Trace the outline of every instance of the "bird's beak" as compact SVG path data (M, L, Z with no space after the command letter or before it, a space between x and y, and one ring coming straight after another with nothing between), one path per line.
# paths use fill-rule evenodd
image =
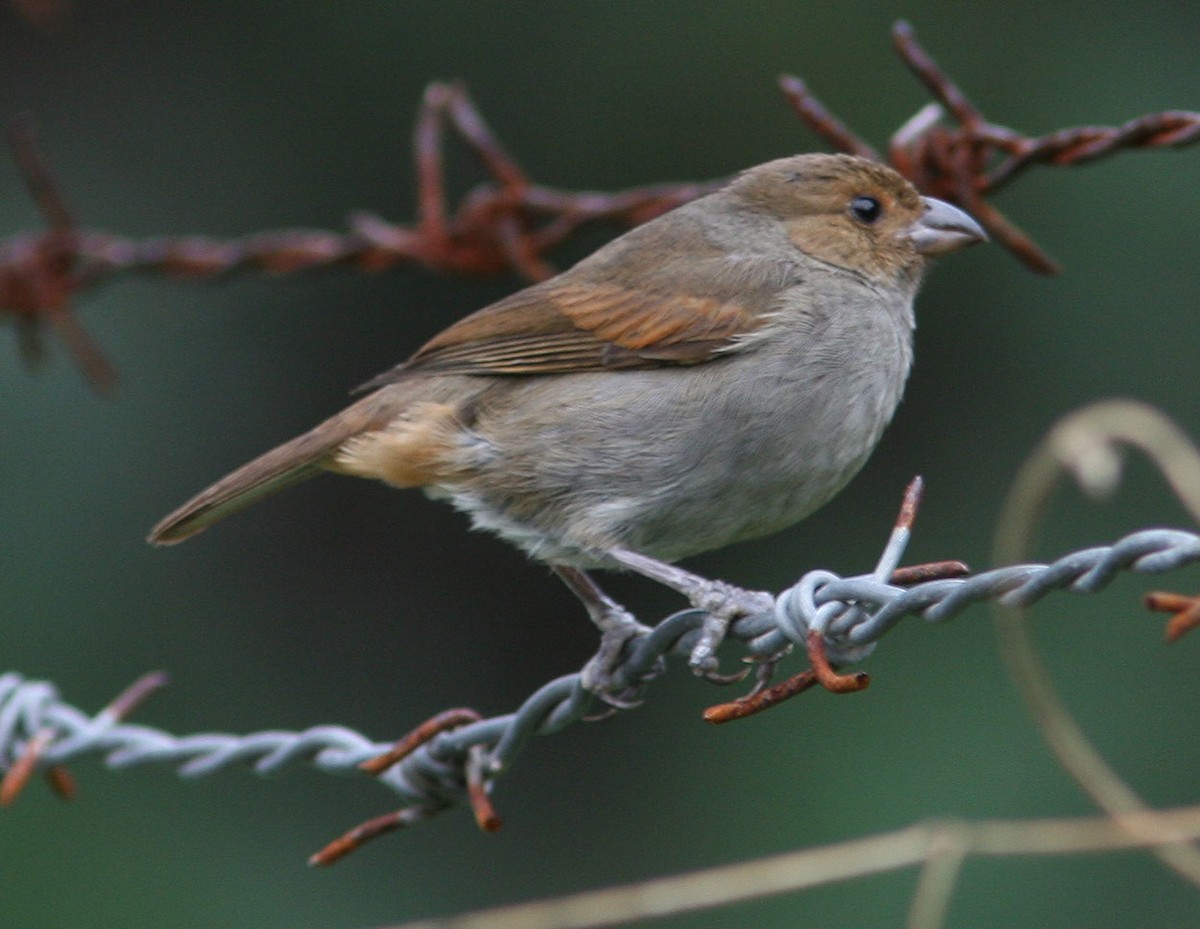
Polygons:
M953 251L974 243L987 241L988 237L982 227L964 211L944 201L930 197L922 197L926 211L911 227L909 236L918 253L932 255Z

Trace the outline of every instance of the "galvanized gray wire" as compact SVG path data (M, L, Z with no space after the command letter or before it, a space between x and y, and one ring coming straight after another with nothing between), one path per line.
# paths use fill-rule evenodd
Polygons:
M995 600L1010 606L1027 606L1054 590L1096 593L1123 571L1154 575L1200 561L1200 535L1180 530L1150 529L1131 534L1113 544L1071 553L1050 564L1006 566L963 579L937 580L902 588L883 582L906 542L906 533L894 537L873 574L845 578L826 570L812 570L776 598L775 610L736 621L728 634L756 658L772 658L793 644L803 644L810 629L823 632L830 658L839 664L865 657L894 625L907 616L943 623L980 601ZM265 776L302 761L326 773L356 773L358 764L390 748L342 726L318 726L301 731L268 731L244 735L209 733L177 736L151 727L123 722L110 710L92 716L64 701L53 684L10 673L0 676L0 771L10 768L37 732L55 734L39 759L41 767L98 754L112 770L153 763L173 765L182 777L201 777L237 764ZM442 733L377 778L398 795L407 822L416 822L462 799L465 791L465 764L473 746L487 751L490 777L507 770L530 736L555 732L595 711L595 698L582 688L579 673L562 676L538 689L513 713L476 722ZM688 654L702 635L706 613L687 609L667 617L634 644L616 675L616 682L639 690L658 671L663 655Z

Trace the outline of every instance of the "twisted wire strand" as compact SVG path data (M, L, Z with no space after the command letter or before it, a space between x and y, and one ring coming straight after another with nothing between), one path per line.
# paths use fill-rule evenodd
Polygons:
M1160 574L1200 560L1200 535L1181 530L1151 529L1133 533L1112 544L1070 553L1052 563L1006 566L963 579L933 580L903 588L880 582L881 571L845 578L826 570L812 570L777 598L774 610L734 622L728 634L756 658L771 659L793 644L803 645L809 630L823 633L830 658L837 664L863 659L889 630L907 616L944 623L980 601L995 600L1009 606L1028 606L1055 590L1095 594L1120 573ZM355 774L359 764L391 748L342 726L326 725L299 731L270 730L246 735L207 733L178 736L148 726L126 723L112 709L90 715L64 701L53 684L8 673L0 676L0 771L11 767L33 737L54 733L38 760L46 768L96 754L114 771L145 764L171 764L185 778L206 776L233 766L249 766L256 774L269 775L302 761L328 774ZM513 713L474 722L440 734L376 778L399 795L405 822L417 822L461 800L466 790L465 768L472 749L485 751L490 779L507 770L530 737L553 733L587 716L596 698L582 687L580 673L571 673L543 685ZM639 689L658 671L663 655L688 654L703 633L706 614L693 608L668 616L632 646L616 674L616 684ZM880 564L896 560L899 551L891 544Z

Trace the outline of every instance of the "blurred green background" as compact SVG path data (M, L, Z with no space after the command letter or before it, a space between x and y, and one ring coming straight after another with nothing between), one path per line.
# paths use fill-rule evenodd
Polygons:
M144 2L78 3L59 29L43 33L0 6L0 116L31 110L61 183L84 225L140 236L195 233L229 237L285 226L341 227L354 208L406 221L413 213L410 119L429 79L464 77L491 125L537 180L570 188L615 189L649 182L711 178L817 145L774 88L779 72L799 73L836 113L878 145L927 98L890 49L888 28L900 16L994 120L1034 134L1082 123L1114 124L1152 110L1200 107L1200 6L1192 2L796 3ZM543 681L581 666L596 637L569 594L545 571L426 499L355 481L314 480L181 548L157 552L142 542L147 526L214 477L339 408L347 389L396 362L446 323L521 285L515 277L464 281L409 268L372 276L342 271L274 279L248 275L202 284L120 278L80 300L80 317L119 367L123 382L112 400L91 393L58 344L37 372L20 365L12 322L0 328L0 668L51 679L78 705L98 708L140 672L165 667L174 679L136 718L174 731L287 729L334 721L388 740L447 705L505 713ZM362 927L629 881L882 831L930 816L1009 817L1084 814L1092 808L1045 750L999 664L987 611L978 608L949 626L903 625L871 658L872 690L840 699L818 692L742 724L715 729L699 721L701 708L726 697L674 665L641 710L534 742L494 793L507 827L484 837L461 810L371 846L332 870L306 870L305 856L351 824L390 808L391 795L366 779L336 780L299 768L268 782L236 770L191 784L160 768L113 774L94 761L74 765L82 796L65 806L36 783L0 819L0 923L7 927ZM813 566L855 574L873 564L907 478L922 472L929 487L909 559L961 558L983 568L1004 491L1024 455L1057 416L1102 395L1141 397L1200 429L1195 370L1200 281L1195 238L1200 150L1127 154L1080 169L1033 170L997 202L1066 266L1059 279L1036 278L997 247L976 248L936 268L921 297L916 369L898 416L866 471L822 513L783 535L695 559L694 569L752 587L780 589ZM1070 705L1120 771L1156 805L1195 801L1200 712L1194 704L1198 639L1167 648L1137 598L1152 582L1122 579L1101 597L1056 596L1036 613L1038 638ZM969 863L949 917L953 925L1091 927L1197 925L1197 896L1144 854ZM914 882L908 872L667 921L678 927L899 925ZM1056 501L1038 547L1043 557L1186 518L1145 464L1134 461L1115 501L1099 506L1069 490ZM10 163L0 160L0 236L41 223ZM614 579L610 589L646 619L665 615L679 600L645 582ZM554 257L565 265L604 239L596 231ZM481 178L470 159L455 154L457 190ZM1195 591L1198 573L1182 571L1164 584Z

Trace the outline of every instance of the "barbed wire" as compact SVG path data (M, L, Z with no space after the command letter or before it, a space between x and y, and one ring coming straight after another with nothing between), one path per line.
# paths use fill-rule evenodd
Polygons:
M138 239L79 226L39 147L31 119L16 119L9 127L9 143L24 183L46 221L47 229L21 233L0 241L0 313L14 317L27 359L41 355L41 325L51 324L93 386L103 390L115 383L115 370L75 318L72 305L80 295L117 274L161 274L177 280L198 280L249 272L283 274L336 266L372 271L413 264L446 273L484 275L513 270L534 281L555 273L545 255L585 226L599 222L635 226L714 189L722 183L662 183L613 192L566 190L539 184L509 154L484 119L462 83L433 82L427 87L414 122L413 143L417 185L417 218L411 223L393 222L363 210L351 215L348 230L278 229L225 240L196 235ZM977 218L993 238L1035 273L1056 274L1059 265L985 198L1034 164L1079 165L1129 148L1178 147L1200 142L1200 113L1180 110L1148 114L1115 127L1081 126L1031 138L989 121L917 41L913 27L900 20L892 29L895 51L936 99L895 130L885 158L832 114L796 76L781 76L780 90L809 129L835 149L887 162L924 192L956 203ZM459 136L483 166L490 179L470 190L453 210L446 195L444 145L447 132Z
M335 724L298 731L272 730L245 735L210 733L177 736L152 727L125 722L123 717L164 680L160 674L147 676L94 716L66 702L53 684L8 673L0 676L0 769L6 771L0 802L11 802L35 767L52 775L51 782L65 792L62 764L97 755L114 771L147 764L174 765L183 778L203 777L236 765L266 776L301 762L334 775L367 770L400 798L401 809L358 826L313 857L313 863L328 864L381 833L413 824L468 799L482 828L492 831L501 824L486 798L497 777L508 771L531 736L551 734L594 713L598 697L583 688L580 673L567 674L540 687L514 713L483 719L472 711L455 710L439 716L394 747ZM906 617L944 623L980 601L994 600L1009 606L1027 606L1058 589L1087 594L1098 592L1123 571L1157 575L1200 560L1200 535L1183 530L1151 529L1135 532L1112 544L1072 552L1051 563L1010 565L971 576L921 581L906 587L882 581L904 550L908 528L895 531L874 573L846 578L825 569L809 571L776 598L774 610L734 621L727 637L742 644L750 660L766 671L750 695L709 710L705 717L716 723L754 712L817 683L828 685L819 666L827 660L837 665L866 658L889 630ZM672 614L631 644L614 674L616 684L641 692L660 669L664 655L687 655L704 633L706 613L692 609ZM813 668L773 688L764 686L781 658L796 646L807 649ZM866 676L833 674L855 684L841 689L862 689Z

